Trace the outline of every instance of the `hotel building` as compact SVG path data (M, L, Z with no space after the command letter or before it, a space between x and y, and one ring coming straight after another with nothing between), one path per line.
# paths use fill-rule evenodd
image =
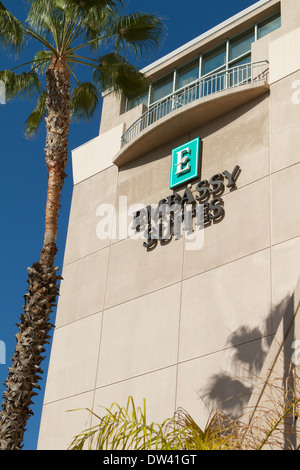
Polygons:
M128 100L109 92L104 95L99 135L72 152L74 185L58 306L37 449L66 449L74 436L91 424L86 407L100 414L114 402L125 406L130 395L138 406L145 397L149 421L161 422L181 406L203 427L211 410L220 409L234 417L263 403L267 388L261 385L278 376L284 378L289 360L296 368L300 359L300 326L298 316L300 293L300 50L300 0L260 0L255 4L143 69L151 81L148 93L141 98Z

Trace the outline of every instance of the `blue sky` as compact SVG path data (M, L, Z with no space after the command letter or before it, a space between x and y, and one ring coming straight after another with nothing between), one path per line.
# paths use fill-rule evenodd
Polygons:
M24 123L34 106L33 102L18 101L0 105L0 205L1 221L0 266L1 272L0 295L2 300L0 306L0 341L4 341L6 348L6 364L0 364L0 385L1 403L4 388L2 384L5 380L16 343L17 323L22 312L23 298L27 288L27 273L26 268L39 259L43 238L47 175L44 160L45 130L44 123L34 139L27 140L23 134ZM135 11L142 11L163 16L166 29L165 39L159 50L135 64L141 68L168 53L242 10L254 4L255 0L153 0L149 2L145 0L130 0L126 10ZM75 123L71 125L69 140L69 160L66 172L68 176L65 182L61 204L57 245L59 250L55 261L61 272L71 199L73 182L72 177L71 150L94 138L98 135L101 112L101 107L93 120L88 123L81 124ZM36 449L46 377L51 345L46 352L47 359L43 363L43 380L40 384L42 388L33 406L34 415L28 422L24 443L24 449ZM8 69L31 59L34 51L38 50L33 40L25 49L22 61L13 59L0 49L0 70ZM24 5L27 0L2 0L5 6L11 10L13 14L24 21L25 15ZM87 69L82 75L88 80L90 76ZM50 321L55 323L55 311Z

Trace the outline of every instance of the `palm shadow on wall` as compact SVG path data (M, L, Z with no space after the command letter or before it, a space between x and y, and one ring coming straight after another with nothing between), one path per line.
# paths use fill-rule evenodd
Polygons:
M226 413L234 418L238 418L244 411L254 389L254 384L262 369L270 346L282 319L290 319L294 311L294 295L285 298L273 309L266 318L262 327L250 328L246 326L241 326L230 335L227 340L227 347L231 349L232 357L232 361L245 371L246 379L242 377L236 377L224 371L213 375L204 389L198 390L199 396L201 396L209 409L216 408L220 408ZM285 344L284 351L284 356L287 363L291 361L293 333L289 338L289 342ZM272 326L273 335L268 334L270 323Z

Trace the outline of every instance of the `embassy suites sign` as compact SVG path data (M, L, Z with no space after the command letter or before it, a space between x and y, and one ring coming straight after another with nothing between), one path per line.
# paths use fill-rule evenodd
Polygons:
M145 240L143 244L148 250L155 248L159 240L162 244L169 243L174 236L176 240L182 237L182 227L186 235L194 234L213 222L219 222L224 218L225 212L222 196L226 187L231 190L235 188L237 179L240 173L240 168L237 164L232 171L224 170L213 175L208 179L199 179L200 169L199 155L200 151L200 137L173 149L171 157L170 180L169 188L173 189L173 193L160 200L155 206L149 205L133 213L133 222L132 229L136 232L142 232ZM196 246L199 246L199 237L196 237ZM193 191L191 180L196 184Z

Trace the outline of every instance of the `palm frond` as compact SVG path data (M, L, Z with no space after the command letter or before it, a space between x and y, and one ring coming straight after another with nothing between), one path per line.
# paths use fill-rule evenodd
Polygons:
M27 119L25 123L25 134L27 137L31 137L36 134L37 131L44 117L46 116L47 112L46 102L47 98L47 90L44 90L40 95L37 101L37 105L33 111Z
M33 64L32 67L39 73L43 74L49 65L50 62L52 58L52 51L42 50L36 53L33 60Z
M91 119L99 103L99 96L97 88L93 84L89 82L85 82L83 83L79 83L77 87L73 88L71 96L71 118L78 121L81 120L87 120Z
M82 19L82 24L84 28L85 38L85 42L89 44L91 51L97 50L109 36L111 35L107 32L112 30L113 24L117 16L117 11L113 8L108 7L104 10L91 9Z
M58 50L60 45L61 29L62 24L63 16L62 12L56 6L56 1L54 0L47 1L41 0L32 0L30 3L30 7L27 19L27 21L30 27L35 34L41 36L44 40L46 39L53 46Z
M40 33L46 30L50 31L50 20L51 12L53 8L52 1L38 0L33 0L27 3L31 5L30 6L27 18L27 22L36 32Z
M41 93L42 87L41 83L36 72L32 71L28 72L29 73L24 72L17 74L9 70L0 71L0 79L5 83L6 91L6 97L8 101L18 97L29 99L35 97Z
M103 90L113 89L115 92L122 91L127 98L140 96L144 96L148 90L149 83L147 79L136 67L131 64L123 57L116 53L113 52L99 58L98 63L99 64L94 73L94 82Z
M123 0L95 0L85 1L69 0L67 9L69 16L71 12L72 17L77 19L71 25L71 27L66 32L64 43L66 45L65 49L70 47L78 38L82 34L84 33L84 39L83 43L90 46L91 50L95 50L102 42L102 38L107 36L107 32L111 31L114 20L119 12L119 7L123 5Z
M161 19L152 15L140 12L129 15L126 15L119 18L114 22L112 33L115 35L115 50L117 51L128 50L139 56L143 52L152 50L154 48L158 47L162 38L163 30L163 25Z
M24 35L24 27L21 21L15 18L13 14L0 2L0 44L5 48L13 51L14 52L19 52L24 44L25 33Z
M85 15L93 11L94 13L96 12L100 12L108 8L115 10L117 10L121 7L123 6L124 2L123 0L70 0L69 2L73 7L77 7L82 13L84 15Z

